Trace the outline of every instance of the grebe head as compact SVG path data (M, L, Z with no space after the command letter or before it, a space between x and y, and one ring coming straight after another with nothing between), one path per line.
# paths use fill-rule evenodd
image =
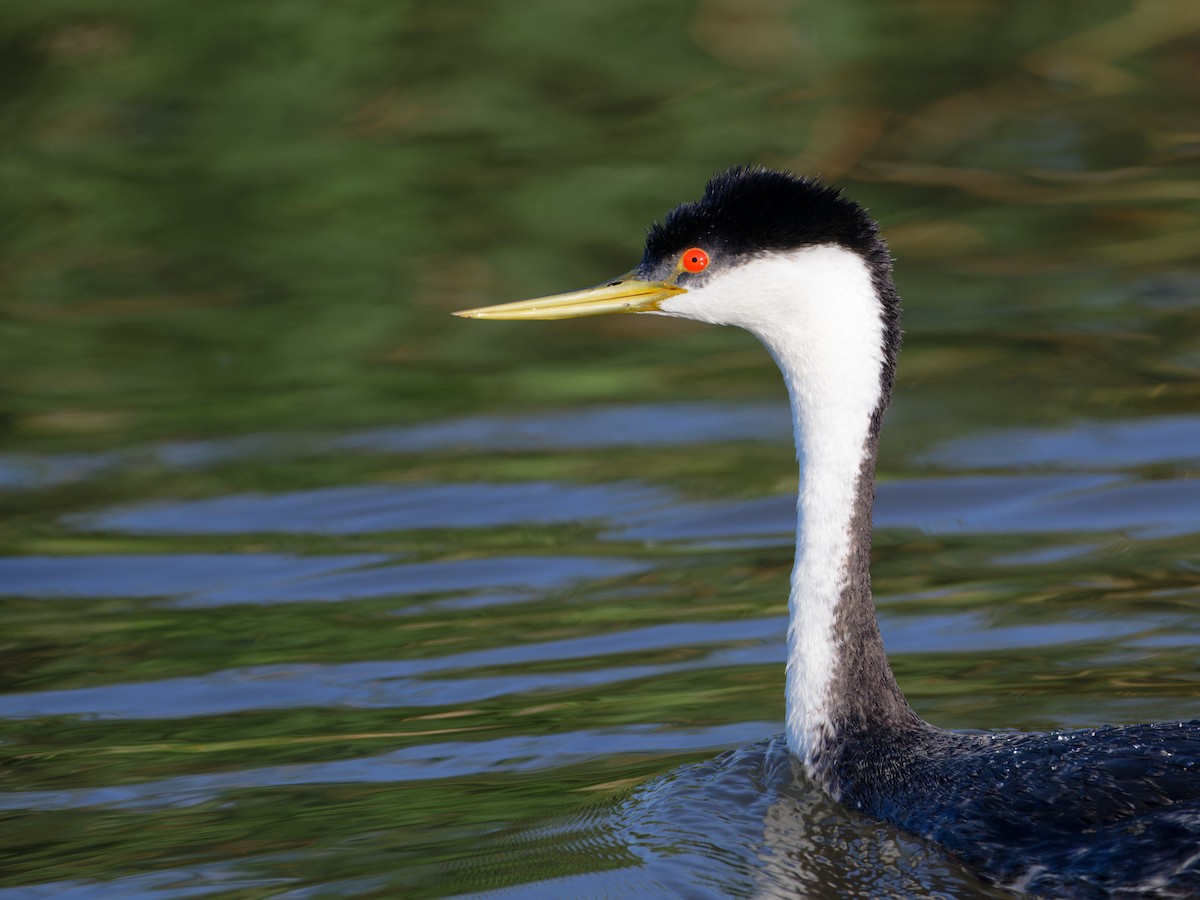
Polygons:
M828 383L851 378L836 394L848 389L878 395L863 379L879 385L885 397L890 390L899 344L899 303L892 285L890 256L868 212L835 189L806 178L754 166L739 166L713 176L700 200L682 204L649 229L642 261L628 274L591 289L455 313L468 318L515 319L556 319L620 312L654 313L740 327L757 335L784 369L799 377Z

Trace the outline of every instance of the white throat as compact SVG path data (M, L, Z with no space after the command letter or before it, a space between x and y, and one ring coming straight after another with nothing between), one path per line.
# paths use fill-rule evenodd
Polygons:
M885 364L883 308L867 265L859 255L836 246L817 246L761 258L713 278L709 285L662 302L664 313L743 327L761 339L781 369L790 395L800 473L796 554L790 589L786 697L786 733L790 748L810 769L832 729L832 684L840 649L834 627L836 610L846 588L853 543L852 526L858 487L874 414L882 399L881 373Z

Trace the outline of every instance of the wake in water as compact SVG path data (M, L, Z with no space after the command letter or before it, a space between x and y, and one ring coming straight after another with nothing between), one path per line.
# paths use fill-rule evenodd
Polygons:
M987 887L938 846L836 804L804 777L780 736L724 753L711 760L679 768L643 784L615 803L597 806L587 813L548 822L530 822L527 828L486 841L472 861L472 881L497 885L486 897L574 896L803 897L876 898L902 896L973 898L1000 898L1012 895ZM555 877L554 869L572 874Z

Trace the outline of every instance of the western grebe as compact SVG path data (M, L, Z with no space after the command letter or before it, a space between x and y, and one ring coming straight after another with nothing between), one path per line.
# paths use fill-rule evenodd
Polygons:
M877 441L890 396L900 343L900 306L887 247L868 212L834 189L801 177L757 167L737 167L713 177L700 201L682 204L649 231L641 264L625 276L592 289L455 313L468 318L555 319L618 312L656 313L745 328L763 343L783 373L790 397L800 471L796 557L790 585L785 738L810 778L836 800L936 841L994 882L1032 892L1086 897L1136 893L1169 897L1200 896L1200 722L1138 725L1069 732L968 734L937 729L914 714L892 675L876 621L869 570Z

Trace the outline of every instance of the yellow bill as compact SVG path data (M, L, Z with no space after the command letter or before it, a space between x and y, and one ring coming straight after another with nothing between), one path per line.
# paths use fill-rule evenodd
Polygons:
M669 282L653 282L624 277L619 280L589 289L480 308L457 311L453 315L469 318L509 320L550 320L615 313L654 312L661 301L687 290Z

